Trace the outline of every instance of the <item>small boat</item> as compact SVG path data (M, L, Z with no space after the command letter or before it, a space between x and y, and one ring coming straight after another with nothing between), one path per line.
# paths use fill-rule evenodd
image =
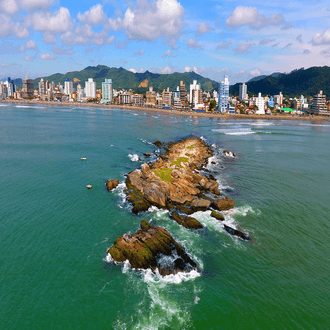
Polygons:
M87 158L85 157L81 157L81 160L87 160Z
M86 186L88 189L92 189L92 185L88 185Z

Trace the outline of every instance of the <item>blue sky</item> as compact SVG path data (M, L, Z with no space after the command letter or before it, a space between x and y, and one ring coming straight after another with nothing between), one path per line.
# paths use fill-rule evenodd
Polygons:
M277 1L267 2L259 0L252 1L218 0L199 1L187 0L145 0L129 1L107 0L100 1L26 0L0 0L0 79L10 75L12 78L29 76L31 78L42 77L53 73L80 70L88 66L102 64L112 67L122 67L135 72L149 71L163 73L194 71L204 76L220 81L228 73L231 84L249 79L260 74L269 74L276 71L289 72L295 68L329 65L330 55L330 2L325 0Z

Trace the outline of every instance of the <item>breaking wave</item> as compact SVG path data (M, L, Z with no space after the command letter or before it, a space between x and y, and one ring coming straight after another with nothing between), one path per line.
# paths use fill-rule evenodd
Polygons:
M139 156L136 154L130 155L132 154L128 154L128 156L131 160L132 162L136 162L140 160Z

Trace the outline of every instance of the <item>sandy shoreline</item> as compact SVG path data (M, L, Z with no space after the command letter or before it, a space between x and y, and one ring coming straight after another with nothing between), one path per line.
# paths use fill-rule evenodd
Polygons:
M248 120L255 120L259 119L266 120L280 120L303 121L318 122L329 121L329 117L321 116L309 117L305 117L293 116L289 114L285 115L281 114L273 115L256 115L234 114L207 113L199 112L188 111L172 110L160 109L145 107L130 106L120 105L110 105L90 103L64 102L56 102L29 100L7 100L3 101L0 101L0 103L10 103L22 105L27 104L31 104L53 106L85 107L104 108L112 109L116 108L118 109L140 111L156 112L160 112L164 114L173 115L189 116L200 117L205 117L222 119L229 120L227 119Z

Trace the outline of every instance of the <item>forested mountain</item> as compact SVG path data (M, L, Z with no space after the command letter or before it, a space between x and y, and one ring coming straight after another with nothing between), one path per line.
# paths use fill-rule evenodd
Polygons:
M262 94L273 95L279 94L280 90L284 95L295 96L299 96L303 94L305 96L313 96L323 89L323 93L330 97L330 67L325 66L323 67L313 67L306 69L302 68L297 70L293 70L292 72L287 74L285 73L282 74L276 73L256 81L251 81L247 82L247 88L249 95L257 95L260 91ZM237 96L239 92L239 83L236 84L230 87L230 93Z
M180 73L176 72L171 74L158 74L147 71L143 73L134 73L123 68L112 68L102 65L94 66L90 66L80 71L68 72L64 74L58 73L52 75L38 78L34 80L36 89L41 78L45 80L53 81L57 84L59 83L63 84L66 79L74 82L74 87L80 82L84 88L87 79L92 77L97 84L97 88L101 88L101 84L106 79L112 79L113 83L113 88L118 89L122 88L124 89L147 90L147 86L153 86L155 91L161 91L169 86L171 90L175 90L182 80L186 86L187 90L189 90L189 84L196 80L201 84L203 89L209 91L213 91L213 89L217 89L217 82L199 75L194 72Z

